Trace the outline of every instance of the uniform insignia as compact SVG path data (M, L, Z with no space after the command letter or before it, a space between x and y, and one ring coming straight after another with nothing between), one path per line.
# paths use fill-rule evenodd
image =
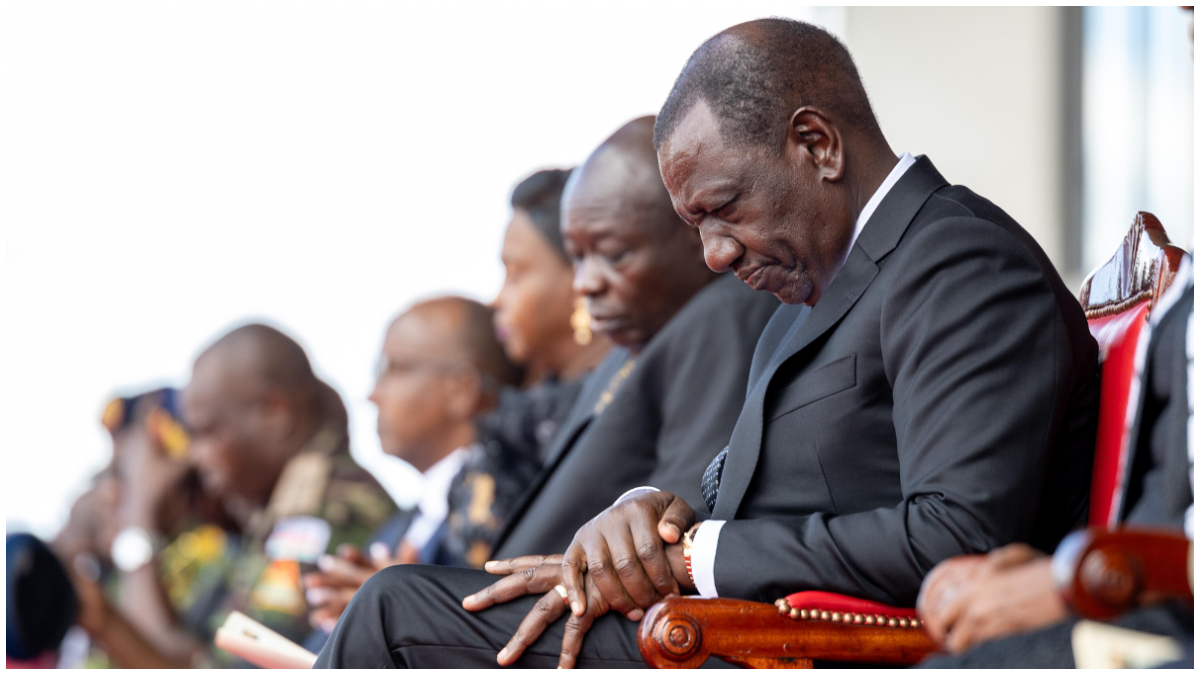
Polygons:
M255 585L250 598L251 603L258 611L277 612L292 615L304 614L307 610L302 587L299 563L293 560L274 560L266 567Z
M307 563L315 563L318 557L326 552L332 534L330 525L322 519L310 516L291 516L279 520L268 537L264 546L267 557L274 561L286 560Z

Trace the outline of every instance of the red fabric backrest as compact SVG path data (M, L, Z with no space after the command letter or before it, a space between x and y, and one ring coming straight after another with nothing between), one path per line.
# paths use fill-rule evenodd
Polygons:
M1120 313L1088 320L1089 328L1100 347L1101 361L1100 409L1095 451L1089 514L1089 526L1108 527L1114 521L1117 491L1124 468L1129 444L1126 427L1134 377L1139 336L1146 325L1149 303L1148 299Z

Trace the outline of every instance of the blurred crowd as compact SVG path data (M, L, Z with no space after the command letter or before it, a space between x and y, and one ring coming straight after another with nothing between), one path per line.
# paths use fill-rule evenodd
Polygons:
M1055 589L1050 556L1086 518L1100 394L1100 351L1081 306L1030 236L993 204L942 178L928 158L892 152L877 125L848 52L824 30L776 18L732 28L697 50L658 117L634 118L606 138L577 168L540 170L516 183L501 251L504 281L490 305L448 294L404 307L384 330L372 393L382 450L422 472L422 488L404 510L351 458L346 407L295 339L266 324L243 325L202 346L186 386L114 399L101 414L113 451L52 542L20 534L8 536L8 665L151 667L244 667L249 663L213 643L230 616L246 616L336 666L490 663L546 663L587 664L638 663L635 626L655 602L682 592L767 602L803 588L843 593L904 614L903 629L922 627L963 666L1008 663L1003 639L1067 624L1069 610ZM1135 381L1145 386L1114 522L1168 527L1192 536L1191 256L1175 249L1178 277L1151 311ZM754 145L769 126L748 113L738 86L754 87L783 111L786 161ZM1126 626L1188 642L1193 619L1174 602ZM801 91L835 114L784 104ZM795 70L822 74L797 84L777 74ZM463 645L441 644L441 633L461 636ZM547 628L570 610L566 628ZM1068 653L1060 639L1048 658Z
M572 262L560 230L560 199L570 171L543 169L521 181L512 193L512 213L500 254L507 274L491 306L458 296L435 297L403 310L386 328L370 399L378 409L378 433L384 452L408 462L424 474L424 488L414 509L398 509L374 478L350 459L346 409L337 392L314 375L308 356L294 339L259 323L239 327L203 348L186 389L160 389L110 401L100 419L112 438L112 459L71 507L69 519L47 549L27 535L9 538L10 578L14 553L28 547L30 557L63 563L51 580L69 581L73 594L39 576L24 581L32 594L29 607L9 596L9 658L20 641L22 659L46 659L65 637L58 663L64 666L179 667L240 665L226 652L212 648L213 635L231 611L239 611L317 652L356 588L381 566L413 562L482 567L520 498L540 472L548 448L580 391L582 379L605 358L613 342L593 327L583 298L574 291ZM73 598L52 621L22 618L49 593Z

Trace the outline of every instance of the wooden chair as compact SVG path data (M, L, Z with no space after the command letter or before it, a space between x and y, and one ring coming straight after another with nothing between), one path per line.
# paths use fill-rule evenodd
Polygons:
M639 650L649 667L697 667L712 655L740 666L811 668L814 660L883 665L911 665L936 650L911 608L897 608L835 594L810 591L783 597L775 605L727 599L670 598L652 607L640 625ZM1184 251L1171 245L1159 221L1150 213L1139 212L1115 256L1085 279L1079 298L1093 335L1099 343L1102 363L1101 404L1089 521L1090 525L1113 523L1119 472L1123 467L1128 444L1125 434L1128 404L1131 394L1138 337L1153 303L1172 281ZM1085 606L1089 597L1101 598L1111 610L1164 589L1179 591L1178 582L1145 582L1144 575L1157 551L1173 552L1162 560L1172 565L1178 560L1178 546L1152 544L1144 537L1118 537L1088 530L1079 535L1078 557L1066 559L1060 566L1083 570L1069 601ZM1135 554L1117 553L1134 540L1145 545ZM1119 570L1125 575L1118 579L1111 570Z

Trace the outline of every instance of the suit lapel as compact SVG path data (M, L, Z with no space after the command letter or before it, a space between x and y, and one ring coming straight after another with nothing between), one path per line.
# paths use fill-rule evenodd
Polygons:
M752 376L752 387L734 430L713 514L714 519L728 520L734 518L752 480L761 451L764 428L765 400L770 383L782 365L832 328L848 313L879 273L876 262L896 247L909 224L934 191L947 184L928 159L922 156L901 178L880 203L852 248L844 265L811 312L798 310L792 324L758 377Z
M751 391L732 435L729 454L721 480L713 516L718 519L730 519L734 517L754 474L762 445L765 399L769 384L781 365L827 331L850 310L878 273L878 267L856 246L822 299L809 311L800 311L784 339L776 350Z
M628 351L615 346L591 375L579 395L566 421L557 433L554 444L547 456L543 468L523 495L501 532L493 549L498 550L508 538L543 487L594 417L597 403L610 382L630 357Z

